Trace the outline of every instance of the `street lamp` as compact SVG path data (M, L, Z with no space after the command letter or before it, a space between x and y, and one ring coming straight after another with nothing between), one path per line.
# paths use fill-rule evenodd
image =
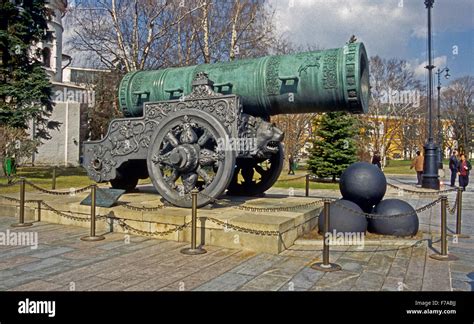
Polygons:
M439 152L438 167L439 169L443 169L443 158L444 156L443 151L444 153L443 146L443 128L441 118L440 92L441 86L441 75L444 71L445 73L445 77L447 80L450 76L448 67L446 67L441 70L438 68L436 73L438 78L437 92L437 96L438 124L438 138Z
M428 140L424 147L424 161L422 183L422 187L425 188L439 190L440 187L437 163L438 159L438 149L433 139L432 128L432 86L433 88L432 79L432 70L434 66L432 62L431 35L431 10L435 0L425 0L424 3L427 9L428 27L428 65L424 68L428 69L428 119Z

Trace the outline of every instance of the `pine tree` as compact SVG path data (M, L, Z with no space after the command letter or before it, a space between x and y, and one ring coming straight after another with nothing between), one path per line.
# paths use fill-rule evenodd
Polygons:
M53 128L58 124L47 120L54 106L51 100L51 84L41 62L41 50L33 45L46 38L47 24L47 18L50 12L45 6L45 0L0 0L0 54L1 58L0 65L0 126L27 129L30 123L34 118L36 125L36 138L48 138L48 129Z
M315 137L313 141L313 146L308 163L308 167L312 173L322 178L331 177L335 181L350 164L356 162L356 152L355 137L357 133L357 129L354 117L344 112L330 112L323 115L315 121L314 126L316 130Z

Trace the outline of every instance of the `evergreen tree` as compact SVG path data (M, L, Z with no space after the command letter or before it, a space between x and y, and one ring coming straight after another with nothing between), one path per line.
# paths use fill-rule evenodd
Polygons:
M36 138L48 138L48 129L56 127L57 123L47 121L54 106L51 100L51 84L41 62L41 49L34 46L46 37L48 15L52 14L45 6L45 0L0 0L0 58L0 126L16 128L27 129L31 121L35 120Z
M308 163L308 167L312 173L320 177L332 177L334 182L350 164L356 162L356 152L355 137L357 133L357 129L354 117L344 112L331 112L322 115L316 119L314 125L316 130L315 137L313 141L313 146Z

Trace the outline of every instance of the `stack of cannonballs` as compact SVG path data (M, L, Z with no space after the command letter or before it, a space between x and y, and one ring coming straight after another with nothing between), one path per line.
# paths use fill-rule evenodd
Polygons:
M383 173L377 166L364 162L357 162L349 166L343 173L340 178L340 191L343 198L333 202L330 205L330 215L329 232L355 233L368 231L376 234L400 236L412 236L417 233L419 226L418 217L414 208L406 202L398 199L388 199L382 200L386 192L387 186L387 182ZM318 222L320 234L322 232L324 217L323 212L321 212ZM376 214L374 217L366 217L363 213ZM383 214L383 218L377 216Z

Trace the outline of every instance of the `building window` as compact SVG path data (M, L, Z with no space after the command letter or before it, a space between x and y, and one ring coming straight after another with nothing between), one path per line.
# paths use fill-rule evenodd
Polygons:
M49 48L45 47L44 49L43 47L42 53L43 61L43 65L46 67L50 67L51 56L51 52Z

